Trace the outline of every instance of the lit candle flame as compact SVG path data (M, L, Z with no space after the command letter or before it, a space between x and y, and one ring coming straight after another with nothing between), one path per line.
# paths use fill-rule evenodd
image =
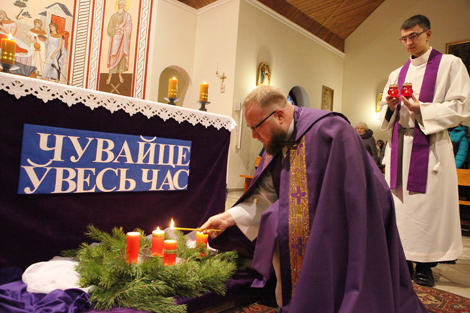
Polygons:
M170 225L170 229L173 229L174 227L174 221L172 217Z
M8 37L8 40L12 40L12 34L10 33Z
M156 230L159 231L160 231L160 228L158 226Z

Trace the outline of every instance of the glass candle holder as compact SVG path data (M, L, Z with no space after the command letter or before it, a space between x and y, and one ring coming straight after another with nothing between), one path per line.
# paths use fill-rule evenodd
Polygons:
M396 84L392 84L389 86L388 95L393 98L398 98L399 94L398 85Z
M403 96L408 99L410 99L413 93L412 84L413 83L404 83L401 92L402 96Z
M177 241L175 240L165 240L164 243L163 264L164 265L170 266L176 264L177 250Z

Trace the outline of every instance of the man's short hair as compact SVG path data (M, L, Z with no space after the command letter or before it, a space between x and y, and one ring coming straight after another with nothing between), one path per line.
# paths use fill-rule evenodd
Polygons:
M431 29L430 21L429 20L426 16L422 15L415 15L406 20L401 27L402 30L406 30L418 25L425 31Z
M243 103L244 109L250 102L255 101L259 103L263 107L268 107L276 104L283 108L286 105L287 99L285 94L278 88L266 85L262 85L257 87L250 92L246 97Z

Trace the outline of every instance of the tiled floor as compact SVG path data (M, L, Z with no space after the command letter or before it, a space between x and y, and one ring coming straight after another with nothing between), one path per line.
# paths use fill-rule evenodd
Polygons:
M439 264L433 271L436 283L435 288L457 294L470 299L470 237L463 236L464 250L462 255L460 256L455 265L445 264Z
M436 283L435 288L446 291L468 298L470 298L470 237L463 236L464 248L463 254L460 256L455 265L443 264L439 264L433 271ZM230 208L238 199L242 193L241 191L231 191L227 193L226 209Z

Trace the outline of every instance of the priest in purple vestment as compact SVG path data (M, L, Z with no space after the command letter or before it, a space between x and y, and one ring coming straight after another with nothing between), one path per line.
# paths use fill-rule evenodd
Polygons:
M215 228L226 232L217 239L225 237L236 226L251 241L256 241L252 266L264 277L253 285L262 286L268 279L277 278L276 299L283 312L355 312L406 313L427 312L414 291L396 226L393 198L381 172L365 149L360 137L344 116L333 112L297 107L288 102L282 91L270 86L259 86L248 95L243 104L246 121L252 131L252 136L263 143L265 151L249 188L231 209L210 218L202 226L203 230ZM213 238L222 233L207 230Z

